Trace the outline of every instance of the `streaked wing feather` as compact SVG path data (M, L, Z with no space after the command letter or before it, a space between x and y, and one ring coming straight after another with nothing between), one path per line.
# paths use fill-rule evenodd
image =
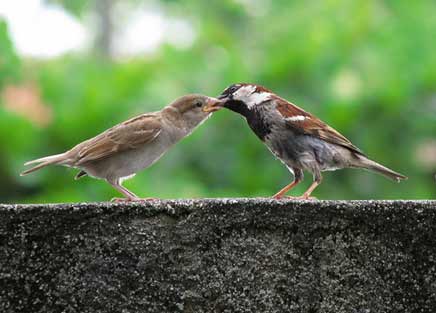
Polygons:
M156 138L161 131L161 125L160 120L156 115L150 114L144 114L119 124L111 128L97 136L83 143L83 144L78 153L78 160L76 164L77 166L86 162L98 160L126 150L134 149L145 143L150 142Z
M284 118L287 119L287 124L294 129L302 133L313 136L334 144L340 145L349 149L356 153L363 155L363 152L355 146L345 137L337 131L316 117L295 105L290 103L283 99L280 98L276 100L277 102L277 109ZM291 120L290 118L298 116L305 117L299 120Z

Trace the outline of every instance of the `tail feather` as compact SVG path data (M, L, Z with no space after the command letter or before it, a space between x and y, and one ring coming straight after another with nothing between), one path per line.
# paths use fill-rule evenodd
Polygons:
M359 161L358 167L362 167L376 172L383 175L388 178L393 180L397 182L408 179L408 177L403 175L388 168L380 164L365 157L361 156L359 156Z
M27 170L23 171L19 176L23 176L40 169L46 166L54 164L62 164L65 160L65 154L63 153L59 154L45 157L34 160L27 162L24 164L25 166L33 164L37 164L37 165Z

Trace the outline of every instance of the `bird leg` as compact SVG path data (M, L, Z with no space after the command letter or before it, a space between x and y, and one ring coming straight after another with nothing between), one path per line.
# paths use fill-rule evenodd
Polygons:
M314 181L302 196L298 197L298 199L308 200L311 199L317 199L313 197L310 197L311 193L314 191L317 186L321 184L322 180L322 177L320 172L318 172L314 174Z
M156 200L156 198L140 198L126 188L121 185L118 179L114 182L108 181L112 186L124 195L127 197L125 198L114 198L110 200L113 202L122 202L139 201L143 201Z
M293 169L294 175L294 181L287 185L274 195L273 198L278 199L279 199L283 198L286 193L300 183L303 179L303 174L302 170L298 169ZM291 198L295 198L293 197L288 197Z
M284 194L296 186L300 181L294 180L294 181L287 185L274 195L273 198L278 199L280 199L284 197Z

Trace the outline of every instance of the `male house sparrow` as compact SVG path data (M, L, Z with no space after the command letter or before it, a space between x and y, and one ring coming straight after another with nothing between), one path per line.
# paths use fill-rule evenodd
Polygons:
M134 176L137 172L150 166L160 158L168 149L190 133L210 116L214 108L204 112L205 105L212 106L219 103L218 99L196 94L180 97L169 105L157 112L143 114L128 120L113 127L96 136L77 145L70 150L63 153L42 158L27 162L25 165L38 164L32 168L25 171L20 176L25 175L44 167L53 164L76 168L82 170L76 175L76 179L86 175L105 180L125 196L127 201L137 201L141 199L121 185L122 180Z
M398 182L406 177L387 168L369 159L345 137L313 115L280 97L264 87L252 84L239 83L230 86L217 98L224 101L208 105L205 109L215 111L222 106L240 114L245 117L250 127L259 138L266 144L269 149L289 170L294 176L294 180L273 196L277 199L282 198L287 192L303 180L303 169L313 173L314 180L312 184L303 195L297 198L308 199L313 191L321 182L322 178L321 171L325 171L346 168L362 168L374 171Z

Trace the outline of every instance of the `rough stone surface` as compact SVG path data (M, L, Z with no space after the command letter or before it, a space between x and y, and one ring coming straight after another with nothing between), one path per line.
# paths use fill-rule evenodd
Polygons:
M436 312L436 201L277 201L262 199L217 199L200 200L160 201L139 204L92 203L47 205L0 205L0 312L309 312L357 312Z

